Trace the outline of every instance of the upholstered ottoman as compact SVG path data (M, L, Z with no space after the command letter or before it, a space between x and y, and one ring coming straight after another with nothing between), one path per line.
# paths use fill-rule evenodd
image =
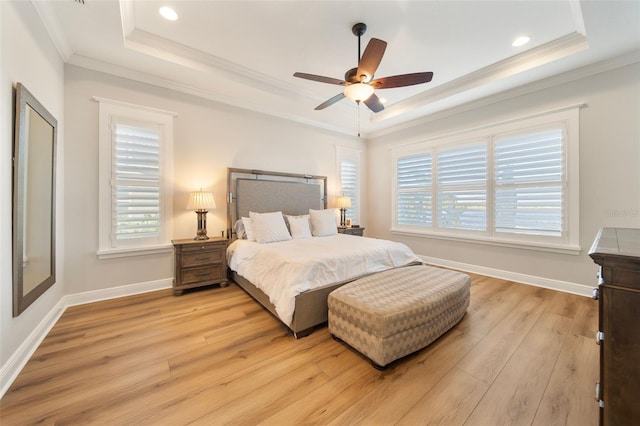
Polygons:
M328 297L328 325L330 333L369 358L377 368L383 367L395 360L427 346L461 320L465 313L470 301L470 277L460 272L420 265L398 268L374 274L349 283L331 292Z

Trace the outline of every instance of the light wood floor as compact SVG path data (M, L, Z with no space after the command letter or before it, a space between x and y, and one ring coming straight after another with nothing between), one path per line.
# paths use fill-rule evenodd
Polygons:
M597 302L586 298L480 276L473 276L471 305L461 323L430 346L393 364L385 371L378 371L354 351L331 338L325 326L304 339L295 340L280 323L235 285L224 288L211 288L174 297L167 290L70 308L64 313L0 403L0 422L3 426L31 424L164 425L198 424L279 425L318 424L353 425L414 425L425 424L466 425L597 425L598 410L593 396L598 373L598 351L593 338L597 325Z

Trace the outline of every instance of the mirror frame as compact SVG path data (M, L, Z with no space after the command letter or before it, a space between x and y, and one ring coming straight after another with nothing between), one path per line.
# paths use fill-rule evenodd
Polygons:
M56 225L55 211L56 185L56 156L57 134L57 120L44 107L21 83L17 83L15 93L15 119L13 157L13 266L13 317L18 316L56 282L56 255L55 251L56 241L55 235ZM51 147L51 168L44 170L47 174L51 171L49 199L44 202L50 202L49 206L45 205L51 212L49 231L49 235L38 236L38 240L50 245L49 258L44 260L49 264L49 275L25 294L24 290L25 236L29 230L26 218L28 207L25 209L25 201L28 196L27 178L26 173L30 168L28 152L30 141L26 140L28 133L27 108L36 113L46 121L52 128L52 140L39 142ZM29 182L29 187L43 187L49 183L48 179L44 182Z

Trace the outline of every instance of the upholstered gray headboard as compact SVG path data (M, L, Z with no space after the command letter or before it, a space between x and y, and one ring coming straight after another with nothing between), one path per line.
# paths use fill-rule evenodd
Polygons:
M230 168L228 175L228 192L227 196L228 208L228 225L227 236L233 238L233 225L239 217L248 217L250 211L261 212L281 211L285 214L292 215L307 214L309 209L322 209L327 207L327 177L320 176L239 169Z

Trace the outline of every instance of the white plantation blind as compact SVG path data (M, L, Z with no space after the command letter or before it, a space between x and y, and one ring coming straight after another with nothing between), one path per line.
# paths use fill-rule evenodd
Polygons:
M346 210L346 217L351 219L357 221L359 217L358 206L358 199L357 164L351 160L344 159L340 161L341 193L350 197L352 207Z
M487 201L486 181L487 177L487 143L478 144L450 149L445 149L438 152L437 160L438 212L438 226L444 228L483 231L487 229L486 217Z
M495 230L500 233L507 233L552 236L559 237L563 235L563 227L564 213L563 209L565 170L565 162L563 128L557 128L530 134L496 138L495 147L495 185L496 189Z
M160 159L161 129L156 125L150 123L138 126L123 124L115 122L112 129L113 140L112 175L112 239L118 241L136 239L152 239L160 237L161 227L161 164Z
M432 226L432 158L431 154L420 154L397 159L396 220L399 225Z
M411 233L500 245L539 249L577 255L582 251L579 242L580 217L579 204L579 107L568 108L453 134L446 138L429 140L418 144L410 144L391 150L395 172L392 189L394 221L392 231L400 233Z

